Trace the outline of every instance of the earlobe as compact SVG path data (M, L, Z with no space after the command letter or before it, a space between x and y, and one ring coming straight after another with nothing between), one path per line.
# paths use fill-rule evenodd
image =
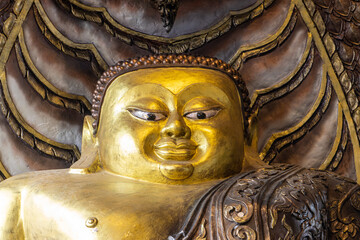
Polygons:
M269 167L269 165L261 160L261 159L256 149L256 148L253 147L245 144L244 149L244 158L242 166L242 172L261 168L265 167Z
M97 145L97 138L94 134L93 122L96 120L92 117L93 116L87 115L84 119L82 137L82 151L84 148L93 147L93 145Z
M245 144L251 147L256 149L257 148L258 140L258 125L257 112L255 112L249 117L248 124L248 129L245 130L246 133L247 131L246 142Z
M82 136L81 158L70 167L70 173L85 174L91 173L95 172L100 169L99 159L98 154L98 143L97 136L94 136L93 131L94 133L93 126L94 118L90 116L85 116L84 120Z
M256 169L263 167L268 167L269 165L261 160L257 150L258 141L257 130L258 126L257 121L257 112L256 112L251 116L249 118L249 122L247 132L248 133L245 139L244 150L244 159L243 164L242 171L246 171Z

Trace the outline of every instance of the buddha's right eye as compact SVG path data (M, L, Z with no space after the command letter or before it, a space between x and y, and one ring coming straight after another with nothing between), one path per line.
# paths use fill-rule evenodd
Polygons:
M166 115L162 113L156 112L150 112L138 109L129 109L128 111L135 117L143 120L150 121L159 121L166 118Z

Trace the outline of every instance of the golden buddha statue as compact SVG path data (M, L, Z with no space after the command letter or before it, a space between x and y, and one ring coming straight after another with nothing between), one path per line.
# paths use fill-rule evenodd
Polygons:
M0 184L0 239L336 239L358 239L360 223L360 187L354 182L323 171L308 170L292 165L269 166L261 162L251 149L254 125L249 120L249 101L246 88L238 73L227 64L218 59L181 55L161 55L134 59L118 63L102 75L94 92L92 115L85 118L83 127L82 156L70 169L40 171L14 176Z

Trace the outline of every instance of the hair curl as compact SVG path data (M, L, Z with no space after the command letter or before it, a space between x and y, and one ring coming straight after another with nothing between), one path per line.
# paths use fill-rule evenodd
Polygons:
M149 68L172 67L182 67L186 66L191 67L197 67L217 70L226 74L232 79L236 86L240 95L242 102L245 133L247 132L248 123L248 119L250 115L250 103L249 94L244 81L241 78L239 72L234 69L228 64L221 60L210 57L186 55L152 55L150 56L140 57L126 60L124 61L120 61L116 64L104 72L97 83L96 88L93 94L92 107L91 112L92 116L95 120L93 123L94 134L96 134L99 122L99 118L101 107L105 93L112 81L122 74L140 69Z

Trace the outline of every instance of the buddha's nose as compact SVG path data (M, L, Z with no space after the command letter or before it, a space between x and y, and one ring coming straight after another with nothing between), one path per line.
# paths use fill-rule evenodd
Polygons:
M177 112L175 113L170 114L167 122L163 129L161 131L161 135L162 137L181 138L190 138L191 134L190 128L185 123L183 118Z

